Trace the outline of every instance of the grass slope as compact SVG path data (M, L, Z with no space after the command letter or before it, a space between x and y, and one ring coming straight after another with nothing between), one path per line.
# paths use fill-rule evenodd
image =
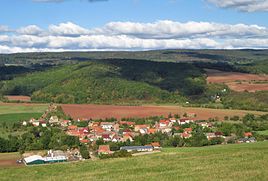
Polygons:
M261 142L253 144L230 145L196 148L183 148L173 149L175 148L166 149L161 153L136 157L94 161L89 161L77 163L69 163L53 165L48 165L18 168L9 168L0 170L0 176L1 180L22 180L20 181L29 180L97 180L147 180L151 181L158 180L206 180L268 180L268 142Z
M48 105L42 104L44 105L38 104L17 104L9 103L11 104L0 103L0 115L3 114L8 114L25 113L42 113L46 110L47 106Z
M3 122L12 123L22 121L27 121L32 118L40 118L42 115L42 113L34 112L32 113L18 113L4 114L0 114L0 123Z
M258 134L266 136L268 136L268 130L263 130L265 131L258 131Z

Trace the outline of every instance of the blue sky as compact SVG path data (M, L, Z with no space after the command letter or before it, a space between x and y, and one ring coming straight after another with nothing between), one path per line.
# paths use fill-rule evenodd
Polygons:
M24 51L53 51L76 50L140 50L172 48L172 44L175 48L268 48L268 35L268 0L262 0L153 0L95 0L95 2L90 2L87 0L1 0L0 21L0 53L10 53ZM107 44L103 44L106 40L118 42L118 46L114 46ZM128 22L134 24L120 24L119 29L117 24L108 24L115 22ZM50 29L53 25L57 26L53 30ZM59 39L52 41L52 36ZM249 46L244 47L245 43L249 43ZM194 29L201 29L198 33ZM232 32L227 32L229 28Z
M88 28L105 25L103 24L113 21L124 21L147 22L152 22L158 20L170 20L183 22L190 21L203 21L234 24L238 23L251 24L255 24L264 26L268 26L268 12L253 12L255 13L242 12L235 9L226 9L218 8L211 4L203 0L123 0L113 0L90 3L86 0L71 0L64 2L46 2L48 3L34 2L31 0L1 0L0 23L15 28L31 24L35 24L41 27L45 27L51 24L57 24L62 22L71 21Z

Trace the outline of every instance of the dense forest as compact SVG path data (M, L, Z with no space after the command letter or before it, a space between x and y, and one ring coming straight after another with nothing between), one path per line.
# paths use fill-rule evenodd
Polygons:
M52 64L54 65L71 63L79 61L99 60L106 59L130 59L147 60L165 62L198 62L221 63L225 63L225 65L229 64L236 69L243 71L255 73L268 73L268 50L252 50L248 49L238 50L192 50L183 49L179 50L165 50L143 51L129 51L115 52L111 51L105 52L67 52L51 53L47 52L39 53L29 53L5 54L0 55L0 66L4 64L17 64L21 65L46 64Z

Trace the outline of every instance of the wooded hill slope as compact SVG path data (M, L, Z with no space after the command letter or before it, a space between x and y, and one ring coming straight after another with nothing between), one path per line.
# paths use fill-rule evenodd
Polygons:
M137 101L148 102L157 102L180 103L186 101L186 96L200 95L205 91L206 83L202 70L190 64L183 63L179 64L173 63L156 62L137 60L98 60L63 66L53 68L49 70L41 72L37 72L14 78L13 80L2 82L2 87L0 90L1 94L31 95L33 101L53 102L64 103L98 103L133 102Z

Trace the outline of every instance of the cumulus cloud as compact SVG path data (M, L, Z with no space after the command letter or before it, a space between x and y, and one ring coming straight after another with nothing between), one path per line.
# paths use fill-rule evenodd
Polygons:
M75 36L87 34L89 33L89 30L86 29L75 24L71 22L66 22L68 23L61 23L58 25L50 25L49 28L48 27L50 33L54 35L71 36Z
M200 37L205 37L209 36L218 37L231 37L236 36L234 37L243 36L241 37L250 36L263 36L263 34L267 34L267 29L264 27L253 25L238 24L234 25L224 24L205 22L189 22L183 23L166 20L159 21L152 23L144 23L122 22L113 22L109 23L102 28L96 29L94 33L115 34L123 34L135 36L143 38L161 38L159 39L170 38L193 37L193 38Z
M127 22L111 22L101 27L88 29L71 22L61 23L57 25L49 25L47 29L42 29L35 25L30 25L6 34L0 35L0 53L6 53L38 51L87 51L98 50L102 51L107 50L143 50L162 49L189 48L193 49L206 48L212 49L217 48L268 48L268 28L256 25L234 24L236 25L207 22L177 22L166 20L149 23Z
M0 25L0 33L3 32L7 32L11 30L7 27L9 26Z
M30 26L23 27L17 30L17 31L19 34L30 35L37 35L42 33L43 31L41 28L35 25L28 25Z
M214 4L219 7L226 8L233 8L237 9L241 11L251 12L262 11L268 11L268 0L206 0L209 2Z

